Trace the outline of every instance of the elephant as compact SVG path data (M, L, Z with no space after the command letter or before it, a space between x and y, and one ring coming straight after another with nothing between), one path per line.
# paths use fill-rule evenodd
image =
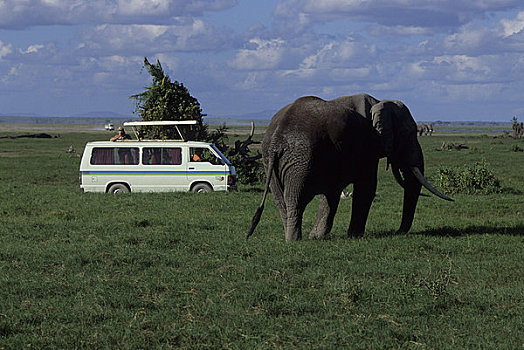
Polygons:
M433 125L430 123L420 123L418 124L417 125L417 132L419 136L425 135L427 136L431 136L434 130L433 129Z
M404 189L404 197L402 219L398 232L408 232L413 222L415 210L422 185L442 199L453 200L437 191L423 176L424 166L422 150L417 139L417 127L409 110L401 101L379 100L367 94L340 97L330 101L312 96L302 97L284 107L273 116L264 136L262 148L266 180L261 203L254 214L247 238L252 235L260 219L269 189L271 190L283 222L286 242L302 239L302 217L307 204L318 194L319 204L317 219L308 238L324 238L331 230L342 190L349 184L353 184L351 221L348 230L348 237L358 237L363 235L370 208L376 192L378 163L380 158L387 157L395 178Z

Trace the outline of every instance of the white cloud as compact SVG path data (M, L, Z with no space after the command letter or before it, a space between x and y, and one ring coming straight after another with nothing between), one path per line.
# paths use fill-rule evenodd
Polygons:
M12 51L12 45L10 44L7 45L0 41L0 60L4 57L11 53Z
M300 68L308 69L315 68L330 68L354 66L362 65L365 61L369 61L375 54L376 50L375 46L353 40L352 38L349 38L343 41L326 43L322 48L313 54L305 58L300 65Z
M38 44L33 44L35 45L31 45L25 50L21 50L20 48L20 52L23 54L27 54L36 53L41 49L44 48L44 45Z
M166 13L169 13L172 1L162 0L152 0L148 1L138 0L116 0L115 8L117 15L126 16L134 16L140 14L147 16L155 15L157 16L161 16Z
M248 41L251 47L251 48L242 49L236 54L235 58L228 63L230 67L241 70L264 70L277 68L282 61L287 49L285 45L286 44L284 40L278 38L270 40L264 40L259 38L255 38Z
M116 24L169 24L175 17L183 17L202 16L205 11L221 11L236 5L236 0L101 0L92 0L88 1L74 0L14 0L0 2L0 28L24 28L39 25L68 24L103 24L107 23Z
M498 35L494 29L476 24L467 24L461 27L460 27L458 31L446 37L443 42L444 47L448 52L457 53L467 53L471 54L478 53L485 53L489 50L496 50L499 46L498 39L499 41Z
M452 71L456 73L452 79L454 80L463 81L467 79L466 75L475 80L484 78L491 73L491 68L485 62L485 58L479 57L469 57L465 55L456 55L452 56L446 55L444 56L438 56L434 58L433 62L438 65L448 65L452 67Z
M81 42L77 45L78 49L85 52L103 54L105 52L149 55L161 52L186 51L197 51L220 50L236 44L239 40L235 34L224 29L211 26L199 19L180 21L182 22L171 25L118 25L106 24L97 26L84 31Z
M444 32L469 22L473 19L483 19L487 14L497 11L502 11L512 7L522 6L521 0L486 0L482 1L460 0L443 0L439 1L429 0L371 0L362 1L358 0L288 0L280 1L275 11L275 16L286 23L286 28L298 28L302 30L313 24L341 18L361 21L395 28L398 34L409 34L414 30L408 30L407 27L414 27L416 32L424 32L423 28L430 28L435 31Z
M502 19L501 22L503 29L504 37L508 37L515 34L522 32L524 28L524 11L520 12L519 12L516 18L512 20L508 19Z
M133 110L127 96L140 91L149 79L147 72L139 73L145 55L152 63L158 58L168 74L189 86L196 97L205 96L203 107L211 115L219 108L222 113L238 114L238 108L270 109L282 106L300 96L314 94L327 98L368 91L380 98L402 99L415 109L419 100L425 97L425 104L419 103L418 108L429 111L428 103L439 103L463 99L478 105L495 98L520 101L523 88L524 13L521 0L390 0L279 0L271 18L271 7L259 23L248 23L246 18L226 20L233 11L214 17L204 13L230 8L235 0L91 0L34 0L0 1L0 28L13 37L22 32L19 41L8 36L0 44L0 76L6 89L0 90L0 100L10 102L6 95L22 89L33 94L70 96L70 110L101 109L90 105L105 100L110 104L118 100L120 112ZM9 28L61 23L66 24L89 24L76 27L54 26L33 37L28 32L36 33L40 27L24 31L10 31ZM62 28L72 33L60 37ZM247 10L250 4L234 8ZM74 99L73 92L82 96Z
M424 35L428 35L432 33L431 29L421 26L410 26L398 25L390 26L378 25L370 27L370 34L374 36L383 36L394 37L403 36Z

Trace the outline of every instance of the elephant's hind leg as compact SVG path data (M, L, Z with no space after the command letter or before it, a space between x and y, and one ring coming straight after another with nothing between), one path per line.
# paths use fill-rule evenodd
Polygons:
M284 229L286 229L287 223L287 211L285 201L284 202L283 190L279 183L275 183L276 181L270 183L270 188L274 198L275 202L280 213L281 217L284 227Z
M288 208L288 216L285 229L285 237L286 241L294 241L301 240L302 236L302 224L303 210L294 206L293 208Z
M310 234L309 233L309 238L322 238L329 234L332 228L334 217L336 213L340 199L340 195L337 193L327 195L323 194L319 195L319 205L316 222Z
M294 241L302 239L302 226L303 214L307 204L311 201L312 197L295 188L291 187L291 189L285 187L284 193L284 197L287 216L285 227L285 237L286 241Z

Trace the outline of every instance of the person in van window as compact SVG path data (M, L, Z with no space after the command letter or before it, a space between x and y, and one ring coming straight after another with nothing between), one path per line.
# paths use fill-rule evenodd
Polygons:
M126 133L123 127L119 127L118 130L118 134L111 138L110 141L120 141L130 139L131 137L127 134Z
M191 161L196 162L201 162L205 161L202 153L202 149L198 148L191 148L191 152L192 156L191 157Z
M119 164L134 164L133 159L130 148L119 148L118 150L119 160Z

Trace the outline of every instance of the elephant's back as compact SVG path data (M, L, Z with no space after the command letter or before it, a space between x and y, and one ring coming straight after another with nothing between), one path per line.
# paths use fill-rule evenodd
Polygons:
M288 134L295 133L307 134L316 132L321 125L326 121L333 112L330 103L318 97L312 96L298 98L296 101L280 110L273 118L270 124L275 130L278 128L280 132Z
M284 107L273 116L264 136L263 149L270 150L279 150L283 148L299 147L303 144L316 144L323 141L329 142L333 133L329 129L334 129L341 132L346 130L345 126L351 124L356 120L366 119L357 112L345 105L334 101L326 101L320 98L313 96L306 96L298 99L294 102Z
M317 137L319 125L325 124L318 120L322 110L327 102L317 97L310 96L299 98L294 102L284 107L273 116L265 133L262 145L262 153L264 161L267 167L270 158L274 155L279 159L279 164L286 164L293 167L304 168L309 167L312 157L312 145Z
M310 129L312 130L317 122L315 116L326 102L318 97L310 96L305 97L301 97L294 102L284 107L273 116L266 130L263 142L263 149L265 144L267 148L272 143L276 141L270 142L276 139L281 140L289 138L294 134L306 134Z
M339 97L329 102L335 104L339 104L344 106L355 111L360 115L364 117L369 120L372 118L370 110L372 109L370 108L381 101L368 94L362 93L355 95Z

